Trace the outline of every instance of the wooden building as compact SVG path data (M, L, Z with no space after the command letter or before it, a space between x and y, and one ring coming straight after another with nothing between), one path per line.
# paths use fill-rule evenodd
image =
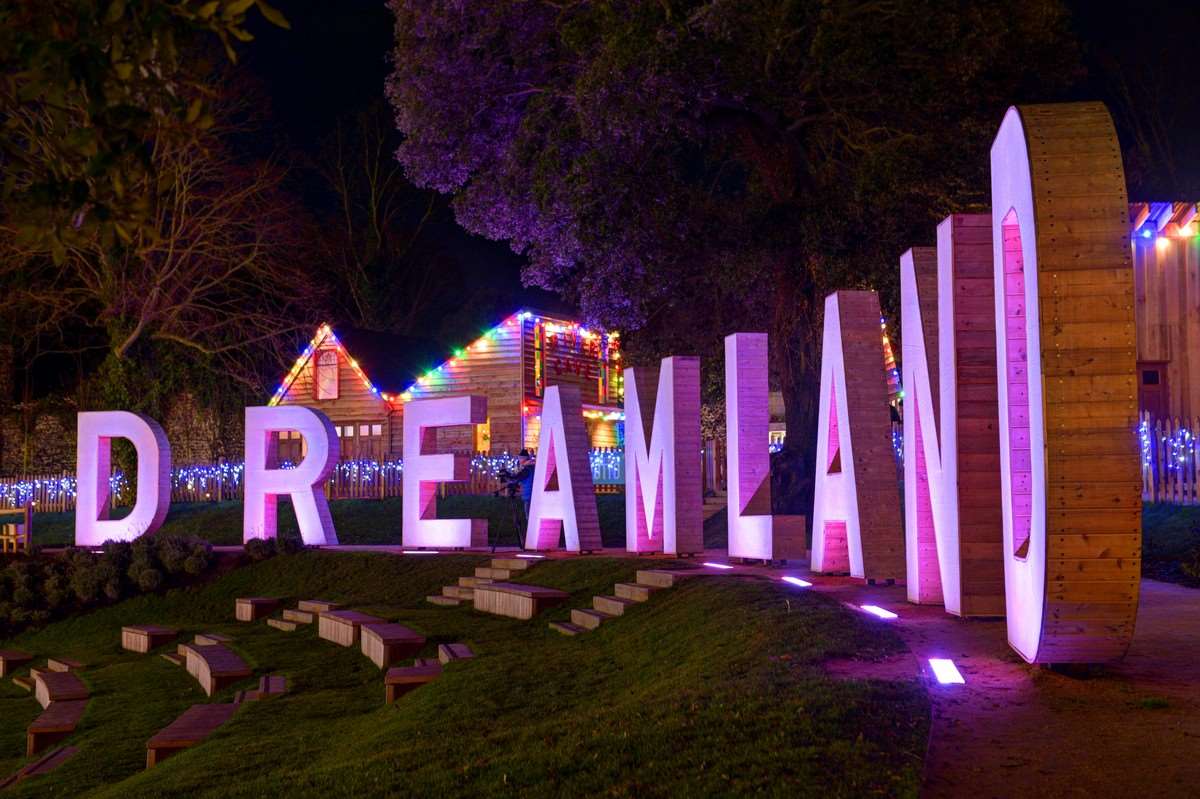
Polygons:
M1170 417L1190 419L1200 415L1200 237L1196 203L1134 203L1130 210L1134 269L1139 401L1140 409L1158 419Z
M623 446L623 394L618 333L590 330L571 319L522 309L440 363L430 354L436 351L427 341L322 325L279 386L269 404L297 404L316 408L328 415L340 435L342 460L402 458L403 412L406 402L432 397L478 394L488 397L488 420L483 424L439 430L440 450L509 453L537 446L542 398L546 387L560 383L580 386L584 399L584 414L592 448ZM299 460L305 448L297 433L282 433L279 442L279 459Z

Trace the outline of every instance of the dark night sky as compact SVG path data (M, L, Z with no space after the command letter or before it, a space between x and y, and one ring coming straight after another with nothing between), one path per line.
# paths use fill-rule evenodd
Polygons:
M291 32L260 23L253 28L258 40L244 50L247 67L263 81L271 99L270 124L289 147L311 154L319 138L329 132L340 116L353 113L380 97L388 70L387 58L392 43L391 14L380 0L282 0L279 4L292 23ZM1192 135L1200 123L1200 96L1191 78L1195 31L1200 30L1200 7L1180 8L1186 4L1151 0L1132 6L1085 0L1068 0L1076 33L1082 45L1087 73L1071 99L1100 99L1108 102L1117 118L1123 144L1132 141L1130 127L1120 113L1118 73L1133 83L1143 117L1161 114L1168 122L1179 161L1188 172L1178 185L1200 194L1200 137ZM520 259L507 246L468 236L447 219L435 232L481 281L489 282L497 292L513 292L498 303L545 305L551 302L548 294L518 289ZM1170 196L1176 188L1132 161L1127 165L1131 199L1186 199Z

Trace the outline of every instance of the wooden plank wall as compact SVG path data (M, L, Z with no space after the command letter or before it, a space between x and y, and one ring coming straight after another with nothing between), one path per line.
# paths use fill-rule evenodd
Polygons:
M1132 430L1137 423L1135 357L1134 280L1129 243L1128 205L1120 146L1108 111L1100 102L1020 107L1031 163L1034 206L1037 210L1037 258L1046 460L1046 587L1042 634L1036 662L1101 662L1123 656L1132 637L1138 601L1141 549L1139 457Z
M949 216L946 223L953 267L952 286L954 308L956 417L959 557L961 616L1001 616L1005 614L1002 518L1000 499L1000 467L991 214Z
M1135 294L1136 298L1137 361L1165 361L1168 402L1167 412L1171 417L1189 418L1200 414L1200 236L1181 237L1169 234L1145 239L1135 234L1132 240Z

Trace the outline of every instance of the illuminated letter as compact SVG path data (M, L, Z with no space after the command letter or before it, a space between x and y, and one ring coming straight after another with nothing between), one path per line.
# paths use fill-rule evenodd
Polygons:
M896 471L891 438L878 299L874 291L838 291L826 297L823 342L811 568L816 572L844 572L871 581L903 578L905 562Z
M545 390L533 487L526 538L526 549L545 550L557 548L561 532L568 551L596 551L602 547L589 455L588 438L582 414L581 394L578 386L554 385Z
M256 538L273 539L277 533L277 500L280 495L290 496L302 540L309 545L335 545L338 541L322 486L339 459L339 441L330 420L319 411L301 406L262 406L245 408L245 454L243 530L244 542ZM288 430L300 432L308 450L300 463L293 469L267 468L267 456L273 434Z
M725 337L725 366L728 506L728 557L769 560L801 559L805 551L805 518L801 516L771 516L770 462L769 458L768 339L767 334L737 333Z
M938 227L938 249L915 248L901 257L901 296L903 340L905 515L908 600L915 603L943 603L948 613L964 616L1002 616L1004 607L999 490L999 442L996 393L995 346L990 215L949 216Z
M458 453L435 454L437 427L483 424L487 418L487 398L483 396L460 396L418 400L405 404L403 415L404 444L403 495L403 545L411 547L441 547L452 548L485 547L487 543L487 519L440 519L436 518L437 486L439 482L466 481L469 477L470 455Z
M1133 294L1128 209L1120 147L1109 114L1101 103L1010 107L991 149L992 217L1003 521L1003 546L1008 642L1028 663L1101 662L1122 658L1132 637L1139 589L1141 525L1138 451L1133 431L1137 421Z
M158 529L166 517L171 497L171 456L169 444L161 427L149 417L124 411L103 411L77 413L77 494L75 542L77 546L97 546L108 540L129 541ZM124 438L135 447L137 462L136 500L132 509L123 519L109 520L111 505L111 443L113 438Z
M663 359L661 368L630 368L624 370L626 420L625 433L626 534L628 552L661 551L669 554L696 553L703 551L703 532L700 448L700 380L699 357L677 357Z

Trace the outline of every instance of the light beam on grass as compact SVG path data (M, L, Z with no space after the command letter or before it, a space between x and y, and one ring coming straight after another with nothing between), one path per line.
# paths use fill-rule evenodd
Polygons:
M721 569L726 569L726 570L735 568L732 565L713 562L704 562L702 565L707 567Z
M939 684L965 684L965 680L952 660L947 658L929 658L928 662Z
M785 576L780 578L785 582L804 588L811 587L812 583L798 577L790 576Z
M893 612L876 605L870 604L859 606L863 611L884 620L892 620L898 618L897 614Z

